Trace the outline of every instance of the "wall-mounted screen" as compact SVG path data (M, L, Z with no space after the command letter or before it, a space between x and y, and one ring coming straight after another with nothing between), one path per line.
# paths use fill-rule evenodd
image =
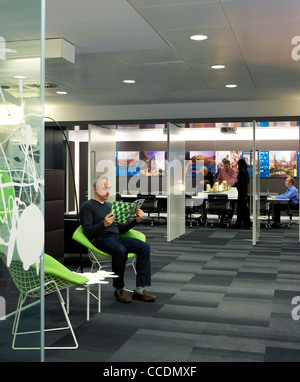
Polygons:
M260 177L263 178L268 178L269 176L269 151L260 151Z
M166 167L166 151L117 151L116 172L117 176L132 176L136 175L147 176L154 176L165 175ZM245 159L249 167L249 175L252 176L252 171L250 167L250 151L186 151L186 157L185 174L194 178L204 164L216 177L219 164L225 159L230 159L231 167L238 170L237 162L241 158ZM299 156L299 151L259 151L260 171L260 178L284 178L288 175L299 178L300 161Z
M165 124L141 124L140 127L140 129L163 129L165 128Z
M150 176L165 175L165 155L166 155L165 151L142 151L140 154L140 174L143 176Z
M140 173L140 153L137 151L119 151L115 154L117 155L116 162L117 163L116 170L116 175L119 176L130 176L139 175Z
M212 128L216 127L216 124L214 123L186 123L185 126L187 128Z
M190 176L195 177L197 173L199 173L200 169L204 166L208 168L214 175L216 171L216 152L214 151L189 151L187 152L186 153L186 165L185 172L186 176ZM199 163L196 162L198 161Z
M238 168L237 163L240 158L242 158L242 151L217 151L216 154L216 165L217 169L218 167L222 162L225 159L229 160L231 164L231 167L237 170Z
M269 151L269 178L284 178L288 175L295 177L297 177L297 151Z
M242 158L245 159L246 162L248 166L248 173L251 178L253 174L253 158L251 158L251 152L249 151L242 151ZM256 171L258 168L258 153L256 150ZM261 173L261 168L260 170L260 175Z

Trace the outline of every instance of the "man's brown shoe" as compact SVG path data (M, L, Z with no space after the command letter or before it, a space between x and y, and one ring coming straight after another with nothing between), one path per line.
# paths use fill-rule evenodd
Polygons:
M124 303L128 303L132 301L132 299L130 295L124 290L121 290L119 295L116 290L114 293L114 295L118 301Z
M156 300L157 296L153 295L152 295L144 290L143 293L144 294L140 294L135 291L133 292L132 299L144 301L151 302Z

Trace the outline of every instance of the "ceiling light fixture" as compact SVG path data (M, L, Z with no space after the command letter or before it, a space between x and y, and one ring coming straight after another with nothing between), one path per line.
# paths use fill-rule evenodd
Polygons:
M235 84L228 84L224 86L227 88L235 88L238 86Z
M17 53L17 50L16 49L8 48L0 48L0 52L3 53L1 52L8 53Z
M60 95L65 95L68 93L65 91L57 91L56 93Z
M205 35L194 35L190 36L190 39L196 41L202 41L207 39L208 37Z
M124 83L132 84L136 82L135 80L123 80Z
M16 75L12 77L15 77L13 78L20 79L25 79L28 77L21 75Z
M215 65L211 65L211 68L214 69L222 69L226 67L226 66L221 64L217 64Z

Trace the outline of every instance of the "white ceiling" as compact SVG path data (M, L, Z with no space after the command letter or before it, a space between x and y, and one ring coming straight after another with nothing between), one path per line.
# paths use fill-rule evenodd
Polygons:
M300 99L300 61L292 60L292 38L300 34L300 0L114 0L46 0L46 38L63 38L76 46L75 64L54 60L46 60L46 81L56 83L60 90L67 90L68 96L57 96L54 89L46 90L46 104L51 105L59 104L88 105L116 105L253 100ZM188 39L192 34L207 34L208 40L197 42ZM211 64L225 64L227 69L215 71L210 68ZM233 90L223 87L229 83L234 83L239 86ZM123 79L133 79L137 82L132 85L122 83Z
M84 0L46 0L46 38L62 38L75 46L75 65L63 59L46 59L46 82L56 84L58 88L45 90L46 105L55 108L86 106L91 107L105 107L133 105L167 105L191 104L246 101L270 101L285 100L286 102L300 100L300 61L292 59L292 50L297 47L291 44L293 37L300 35L300 0ZM198 42L190 40L190 35L203 34L208 36L207 40ZM227 68L217 71L210 68L211 64L224 64ZM136 84L123 84L123 79L134 79ZM224 86L230 83L238 84L236 89L228 89ZM57 90L64 90L69 93L64 96L55 94ZM2 69L6 65L13 65L12 61L2 62ZM24 40L32 38L28 28ZM14 26L16 34L18 26Z

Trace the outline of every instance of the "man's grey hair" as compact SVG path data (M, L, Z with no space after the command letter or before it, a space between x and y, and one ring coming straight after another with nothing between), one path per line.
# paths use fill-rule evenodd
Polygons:
M105 175L101 176L97 178L93 181L93 187L96 187L97 189L97 186L100 182L101 180L108 181L108 180L107 176L103 176Z

